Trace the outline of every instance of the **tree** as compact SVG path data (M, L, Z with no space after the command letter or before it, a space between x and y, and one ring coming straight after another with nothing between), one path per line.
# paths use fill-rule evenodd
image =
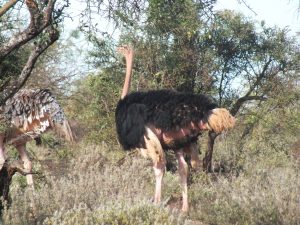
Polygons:
M199 41L199 37L203 33L202 29L206 26L206 20L208 20L212 12L210 10L215 1L198 1L183 0L179 1L171 1L167 2L163 1L149 1L149 6L146 13L147 15L145 30L144 47L151 43L150 48L154 46L152 42L156 42L158 53L162 55L155 54L152 61L162 63L159 67L153 64L154 68L159 68L156 71L152 69L154 73L158 73L162 75L160 82L168 83L165 87L174 88L181 91L190 92L194 92L196 86L195 79L200 70L199 62L199 58L201 50Z
M299 53L296 44L295 39L289 36L287 30L283 29L266 27L262 21L260 28L256 28L256 24L240 15L236 14L231 11L224 11L217 14L215 19L210 26L211 28L207 35L205 42L208 46L206 54L211 55L214 63L213 71L211 73L215 81L215 94L220 106L230 107L232 115L236 115L242 107L246 107L250 101L255 101L260 102L272 97L276 91L281 88L287 88L290 80L293 75L298 72ZM211 170L211 160L214 141L217 135L213 133L209 133L209 140L208 149L204 161L204 166L207 170Z
M4 104L7 99L11 97L23 86L30 75L33 68L39 56L58 39L59 35L58 26L62 19L64 9L69 3L67 0L62 2L62 4L56 4L56 1L52 0L45 2L37 2L33 0L26 0L25 3L28 15L29 13L29 19L25 20L27 27L23 28L22 23L16 32L14 30L15 26L10 27L6 27L6 29L1 29L1 35L3 38L0 48L0 63L2 68L5 63L9 62L9 57L12 57L15 52L25 47L30 48L27 58L22 60L27 61L22 67L21 73L16 74L13 76L5 77L1 76L1 84L0 88L1 94L0 105ZM14 13L10 11L17 10L20 6L19 10L24 10L24 6L17 4L21 1L12 0L0 7L0 18L5 28L5 24L11 25L13 24L12 19L16 18Z
M68 0L60 2L53 0L45 1L25 0L25 5L22 4L22 1L14 0L10 0L5 3L0 0L0 75L0 132L5 131L7 124L3 118L1 106L23 86L29 77L38 59L59 37L58 25L62 21L63 17L64 8L70 4ZM7 200L9 187L12 177L17 170L13 163L6 163L0 172L0 192L5 201ZM20 19L25 16L26 20Z
M232 114L236 116L238 112L249 104L262 103L266 98L270 98L276 89L286 87L287 82L297 70L299 54L295 39L289 35L287 30L274 27L266 27L264 23L259 24L231 11L224 11L213 13L209 17L203 16L205 11L209 11L214 2L190 1L186 0L177 2L169 1L149 1L148 7L144 10L143 24L126 17L122 17L123 24L119 42L121 43L130 41L134 43L136 50L134 73L151 81L145 83L141 82L145 88L172 88L187 91L207 93L214 97L220 106L230 108ZM209 133L209 139L208 150L204 159L204 166L206 170L211 170L211 163L214 140L218 135L214 133Z

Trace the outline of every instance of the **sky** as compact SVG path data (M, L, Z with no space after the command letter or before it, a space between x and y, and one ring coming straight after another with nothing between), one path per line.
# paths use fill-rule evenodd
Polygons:
M298 4L300 4L299 0L218 0L215 8L216 10L221 9L228 9L243 13L246 16L258 21L264 20L268 26L277 26L282 28L286 27L290 27L291 34L295 35L297 32L300 33L300 11L298 11ZM252 9L250 9L242 2L244 2Z
M298 8L300 4L300 0L218 0L214 10L228 9L243 13L246 16L258 21L264 20L267 26L272 26L276 25L282 28L289 27L292 35L300 33L300 11ZM78 6L81 4L71 4L69 11L73 17L74 21L67 21L68 28L75 29L78 23L78 17L75 15L79 15L82 8ZM99 21L105 29L110 30L110 26L107 22L103 21ZM242 2L244 2L252 9L250 9ZM297 35L300 36L300 34Z
M279 26L280 28L289 27L291 31L290 32L291 36L297 35L297 39L300 38L300 10L298 14L298 7L300 3L300 0L218 0L214 10L228 9L243 13L246 16L258 21L264 20L267 26ZM78 24L78 17L82 9L78 3L78 1L72 1L69 11L73 17L73 21L69 20L66 21L65 35L63 35L62 39L68 39L71 30L75 29ZM73 39L78 49L85 50L92 46L82 37L77 40ZM79 68L82 70L90 71L91 69L85 62L85 55L80 51L80 55L83 60L78 60L78 66L81 61ZM101 25L103 30L105 30L110 34L112 29L107 21L102 21L99 18L99 22ZM252 9L250 9L241 2L246 2L246 4ZM116 38L116 33L117 32L113 33L114 38Z

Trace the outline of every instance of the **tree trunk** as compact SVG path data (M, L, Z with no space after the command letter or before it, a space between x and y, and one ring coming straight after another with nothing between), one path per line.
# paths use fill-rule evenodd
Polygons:
M203 161L203 170L207 172L212 172L212 159L214 144L216 137L219 135L214 132L210 131L209 131L208 135L208 139L207 148Z
M0 171L0 216L6 202L9 206L10 201L9 200L9 190L11 182L13 176L16 172L20 172L22 174L24 173L23 163L19 161L15 161L11 162L6 162L3 167Z

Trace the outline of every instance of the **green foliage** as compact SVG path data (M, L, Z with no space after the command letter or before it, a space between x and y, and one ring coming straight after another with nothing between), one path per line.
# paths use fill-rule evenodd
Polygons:
M82 130L80 136L84 135L86 139L94 142L99 143L105 140L109 143L115 143L116 141L114 117L114 112L116 104L120 97L120 92L122 85L116 80L119 78L108 70L102 72L97 75L90 75L79 82L77 89L72 97L73 101L69 104L70 117L75 118Z
M211 17L207 18L207 12L215 1L192 1L188 0L176 1L156 1L149 1L149 6L142 12L144 20L135 22L133 27L123 27L118 43L133 43L136 53L134 64L134 71L142 82L139 82L141 89L158 88L168 88L191 92L203 92L211 95L217 99L219 105L228 107L234 105L236 101L244 95L262 97L269 95L275 85L284 86L297 69L299 54L297 47L297 43L294 38L290 37L287 30L274 27L266 27L263 23L259 24L241 15L228 10L214 13ZM93 64L97 67L115 67L116 63L111 52L113 43L104 35L101 41L93 41L96 50L90 55L95 59ZM244 88L239 88L241 83Z
M5 88L11 80L12 79L17 79L23 68L23 66L26 62L29 55L29 51L28 47L22 47L24 48L17 49L4 59L0 61L0 93L2 93L3 92ZM4 44L4 43L8 41L4 36L4 32L0 32L0 46Z
M204 12L203 8L209 8L213 1L202 2L204 1L183 1L168 2L162 1L150 1L149 7L147 11L147 22L145 28L144 37L140 39L143 53L146 57L150 52L150 57L145 58L145 62L142 62L138 65L144 65L150 62L156 63L150 67L153 71L148 70L149 76L160 74L159 77L155 76L153 77L160 87L169 88L173 88L184 91L193 92L195 87L195 75L199 69L198 65L199 61L200 52L198 40L201 35L201 30L204 26L203 17Z
M293 76L293 68L298 64L297 59L299 56L294 39L290 37L287 30L274 27L267 27L262 24L260 25L240 14L237 14L232 11L221 11L216 14L209 27L206 35L202 36L205 54L205 61L210 61L207 69L213 77L214 82L213 84L215 88L211 94L215 95L218 99L220 105L228 105L246 93L252 96L268 96L273 89L271 87L277 84L279 79L281 79L281 84L287 84L287 80ZM292 73L287 73L287 71L292 71ZM239 87L243 84L243 88Z
M112 64L116 62L115 57L115 53L116 49L114 48L114 44L110 36L104 36L100 39L96 36L90 35L89 37L89 41L91 41L93 45L93 49L88 52L90 57L88 58L88 62L94 66L96 68L109 68Z
M292 151L291 147L299 138L300 127L299 112L299 90L294 88L289 90L282 90L275 96L271 97L262 104L253 104L244 109L242 114L239 116L237 126L232 132L232 136L226 138L225 144L221 136L219 142L216 143L215 160L226 166L226 170L233 171L238 174L241 172L250 173L250 171L261 169L270 169L284 166L291 163Z
M121 30L122 32L118 41L119 45L123 43L133 43L136 50L136 54L134 66L135 72L142 81L139 84L147 89L153 87L178 89L188 91L193 91L195 86L194 81L195 74L199 72L199 60L200 50L198 44L199 36L204 25L203 18L207 17L205 10L211 7L214 1L192 1L188 0L178 1L158 1L149 1L149 5L145 8L141 7L142 19L135 21L133 26L124 26ZM112 56L111 50L105 51L106 47L111 45L110 36L101 34L103 38L97 41L93 40L95 48L98 48L98 53L92 52L91 57L97 57L94 64L97 68L101 65L97 62L102 62L102 68L107 66L107 60L101 60ZM111 67L114 67L114 60L110 60ZM130 21L131 15L128 15ZM126 23L126 19L122 19Z
M172 1L167 2L159 0L149 1L149 7L147 11L147 23L149 24L148 31L150 34L163 35L164 38L172 38L171 35L173 34L175 39L177 36L185 34L186 37L191 36L195 32L196 32L200 23L199 19L197 18L198 14L197 10L200 3L188 0Z

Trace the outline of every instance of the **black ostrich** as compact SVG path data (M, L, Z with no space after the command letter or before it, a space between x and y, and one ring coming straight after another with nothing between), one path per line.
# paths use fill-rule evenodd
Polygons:
M208 96L200 94L183 93L170 90L155 90L144 92L134 92L128 95L130 84L134 51L131 47L126 46L119 48L119 52L125 56L126 62L126 76L121 98L118 103L115 114L117 132L119 141L125 150L128 150L136 148L140 149L143 155L152 159L156 180L154 202L159 203L161 199L161 190L162 180L165 170L166 163L164 150L173 149L178 160L179 172L182 188L182 196L183 200L182 211L188 211L187 181L188 171L188 166L184 157L187 153L191 158L191 165L195 168L199 166L199 161L197 149L197 140L202 131L209 130L219 133L234 127L235 119L225 108L217 108L217 106Z
M0 109L0 125L4 126L0 132L0 172L3 167L6 159L5 148L5 144L10 144L15 146L19 153L20 159L23 161L24 173L26 173L27 183L30 187L34 188L33 184L32 169L32 164L26 150L26 143L29 141L34 139L38 141L40 134L50 129L54 129L64 135L67 140L72 142L74 141L74 137L69 125L68 121L61 107L49 89L38 89L34 90L28 89L23 89L18 92L3 105Z

